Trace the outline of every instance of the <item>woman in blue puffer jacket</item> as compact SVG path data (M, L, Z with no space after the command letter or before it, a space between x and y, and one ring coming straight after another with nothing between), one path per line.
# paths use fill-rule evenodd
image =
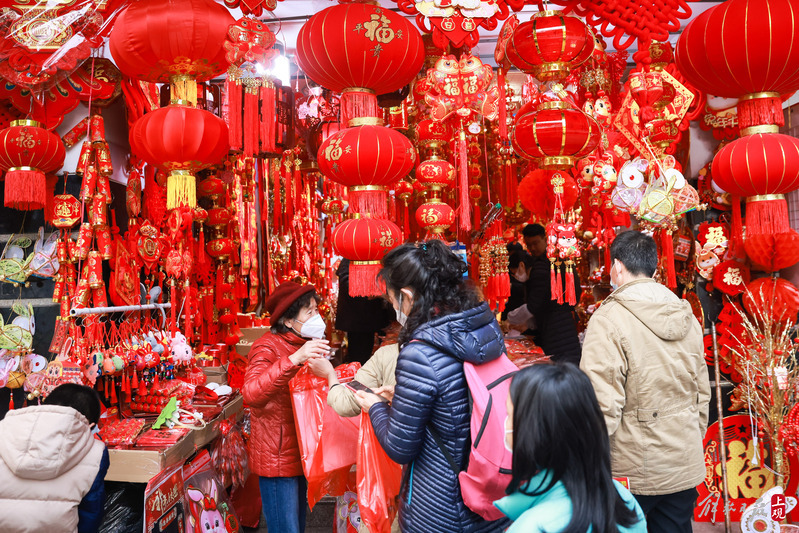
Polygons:
M359 392L358 397L364 411L369 413L378 440L391 459L406 466L404 470L399 517L402 533L432 533L500 532L508 525L507 521L487 522L467 508L462 499L457 474L452 469L436 441L433 430L456 463L465 469L470 446L470 409L467 385L463 369L464 360L478 365L498 358L505 350L503 336L493 313L464 275L468 266L439 240L418 244L404 244L385 255L380 276L386 285L387 294L403 327L399 339L401 348L396 371L396 382L391 403L383 403L376 395Z

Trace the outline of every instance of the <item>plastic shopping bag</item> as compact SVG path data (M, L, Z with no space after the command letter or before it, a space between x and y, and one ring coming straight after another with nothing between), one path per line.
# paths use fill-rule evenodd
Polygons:
M308 502L311 509L319 499L326 494L337 496L341 495L347 490L350 468L356 462L360 417L346 418L341 417L327 405L327 380L314 376L307 367L303 367L290 382L293 409L304 474L308 482ZM351 380L360 367L359 362L337 367L336 372L341 381Z
M359 436L357 466L357 493L361 519L366 525L370 533L391 533L391 526L398 509L398 497L400 489L402 474L401 466L390 459L377 440L374 429L368 416L363 416L361 423Z

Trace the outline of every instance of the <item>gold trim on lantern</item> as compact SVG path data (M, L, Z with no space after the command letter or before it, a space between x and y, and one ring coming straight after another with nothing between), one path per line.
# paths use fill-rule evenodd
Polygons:
M774 92L760 92L758 93L754 93L748 94L740 98L739 101L744 101L756 99L774 98L781 97L780 93Z
M22 171L40 171L37 168L28 166L21 166L17 167L13 167L9 168L7 172Z
M191 171L187 170L179 169L174 169L169 172L169 176L175 175L180 176L193 175Z
M183 100L189 102L186 105L196 106L197 100L197 83L194 77L184 74L170 75L170 91L171 99L176 100Z
M543 81L549 81L563 77L565 77L570 71L569 65L563 62L553 62L549 63L545 63L534 69L535 77L536 77Z
M342 91L342 95L343 94L354 92L361 92L365 93L376 94L374 90L368 88L362 87L348 87Z
M191 102L187 100L174 98L170 100L170 105L192 106Z
M746 128L740 129L740 136L743 137L758 134L775 133L779 133L779 126L775 124L769 124L765 125L759 125L753 126Z
M350 186L349 189L350 192L376 191L385 191L388 189L384 186L372 185L361 185L359 186Z
M538 18L550 16L560 16L564 15L563 10L544 10L536 13L532 15L531 20L534 18Z
M785 200L785 196L782 194L768 194L764 195L749 196L746 198L747 203L751 202L772 201L781 200Z
M577 158L572 156L549 156L541 159L540 168L545 169L557 169L568 168L575 165Z
M568 103L560 100L552 100L554 101L549 101L541 103L537 108L538 111L545 110L551 110L553 109L558 110L563 110L572 108Z
M381 264L381 261L378 260L374 261L356 261L354 260L350 262L350 265L356 266L377 265Z
M9 127L26 126L37 127L41 128L42 124L37 121L29 119L21 119L17 120L10 121Z
M348 123L348 127L353 127L369 125L370 126L384 126L384 120L378 117L357 117L349 120Z

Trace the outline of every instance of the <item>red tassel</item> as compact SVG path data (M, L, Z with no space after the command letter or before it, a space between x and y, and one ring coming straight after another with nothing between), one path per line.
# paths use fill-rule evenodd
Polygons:
M356 118L373 117L381 117L382 113L379 107L375 93L368 89L347 89L343 91L340 99L341 119L342 124L349 126L349 121Z
M744 252L741 204L742 200L740 196L733 196L731 234L730 251L733 257L738 258L743 257Z
M153 389L158 389L159 387L159 374L156 370L156 372L154 372L153 387Z
M762 197L748 197L746 207L746 230L748 236L768 234L772 235L789 232L790 230L787 201L780 195L771 195L765 199L758 199Z
M116 390L116 386L112 378L110 385L110 403L113 405L118 403L118 398Z
M505 78L505 70L503 67L499 67L497 75L497 87L499 92L498 121L498 133L503 141L508 141L507 122L506 95L505 86L506 81Z
M571 306L575 306L577 302L576 301L576 295L575 280L571 261L567 262L565 280L565 297L566 303Z
M131 385L132 389L138 389L139 387L138 373L134 370L132 373Z
M550 258L551 266L550 274L550 278L551 300L562 300L561 286L555 261Z
M465 132L461 130L458 141L459 165L459 178L458 182L459 194L459 205L458 209L459 217L459 227L461 231L466 232L472 230L471 219L471 207L469 198L468 183L468 164L467 145Z
M46 179L44 173L35 169L33 170L10 170L5 173L4 206L15 209L28 211L42 209L45 207L47 195Z
M137 389L137 395L141 397L146 396L147 392L147 388L146 383L144 379L143 379L139 381L139 385Z
M350 264L349 277L349 294L354 297L361 296L378 296L383 294L377 279L381 266L380 261L373 261L363 262L353 261Z
M239 151L242 149L242 117L243 107L241 97L242 86L229 78L226 80L226 92L228 103L227 108L229 132L229 138L232 150Z
M262 151L273 153L277 152L276 146L275 129L275 125L276 119L275 114L276 110L275 103L275 87L271 82L267 82L267 85L260 87L261 113L261 131L260 138Z
M350 208L351 212L365 214L371 214L373 218L378 218L383 219L388 218L387 201L387 192L384 190L354 190L350 189Z
M279 223L282 212L281 186L280 181L281 176L282 160L281 161L276 172L270 172L273 176L273 204L273 226L276 228L280 227L280 223ZM273 170L276 167L272 167Z
M739 127L742 130L750 127L764 125L773 125L784 126L784 114L782 108L782 101L779 95L777 96L744 100L739 100L737 107L737 112Z
M661 247L665 258L666 278L667 286L672 289L677 287L675 263L674 260L674 249L672 235L671 231L667 229L661 229Z
M258 94L250 91L249 89L245 89L244 94L243 148L244 155L255 156L259 153L258 141L259 129L259 117Z
M8 405L10 411L15 409L14 398L13 390L12 390L10 395L9 406Z
M403 237L404 241L408 241L410 238L410 223L409 206L407 202L402 202L404 203L403 212Z

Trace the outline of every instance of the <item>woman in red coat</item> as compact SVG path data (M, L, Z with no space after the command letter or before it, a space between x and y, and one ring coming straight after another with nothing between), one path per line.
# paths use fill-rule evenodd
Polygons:
M329 342L324 340L325 324L317 310L318 297L313 286L287 282L278 286L266 302L265 307L271 316L271 331L254 343L251 350L242 393L251 410L250 469L258 475L264 513L269 531L284 533L300 533L304 531L307 502L306 485L302 469L288 382L308 359L326 356L329 352Z

